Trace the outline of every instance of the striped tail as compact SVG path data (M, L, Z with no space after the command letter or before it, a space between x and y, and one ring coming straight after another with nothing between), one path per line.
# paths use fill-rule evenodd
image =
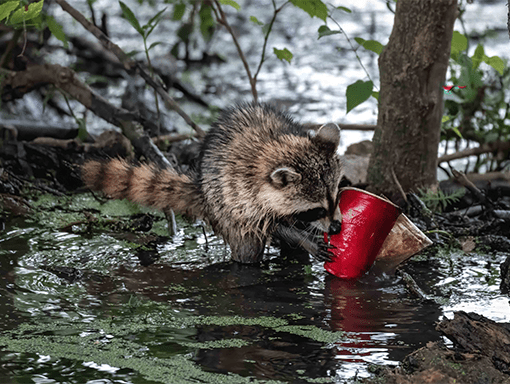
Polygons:
M190 216L201 217L201 208L199 190L188 175L178 174L173 170L166 169L162 170L152 165L143 164L139 166L134 166L121 159L115 159L107 161L87 161L82 167L82 178L86 186L93 190L101 191L113 198L120 199L126 199L147 206L156 208L164 211L171 209Z

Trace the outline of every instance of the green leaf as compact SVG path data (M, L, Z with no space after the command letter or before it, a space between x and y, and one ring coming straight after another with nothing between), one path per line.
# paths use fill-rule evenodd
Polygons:
M496 56L493 56L489 58L487 58L484 60L487 64L496 70L502 76L505 68L505 64L504 62L500 57Z
M352 10L346 7L342 6L338 6L338 7L335 8L341 10L342 10L348 13L352 13Z
M126 5L121 1L119 1L120 6L122 10L123 15L138 33L142 36L144 36L144 31L136 17L129 7Z
M260 26L262 26L265 24L261 22L254 16L250 16L250 21L251 21L256 24Z
M270 30L269 29L271 25L270 24L269 22L268 24L264 24L262 27L262 31L264 36L267 36Z
M51 33L59 40L64 43L64 46L67 50L68 46L68 42L65 34L61 25L57 23L53 16L46 16L46 22Z
M166 10L166 8L164 8L164 9L160 11L147 22L148 23L141 28L145 30L146 30L145 37L148 37L159 23L161 20L163 14Z
M212 36L213 29L215 25L215 20L212 14L212 10L210 6L203 4L199 11L200 25L200 30L202 35L204 39L208 41Z
M30 20L36 18L40 13L43 7L44 0L29 4L27 10L24 5L19 9L13 13L9 20L12 24L16 24Z
M457 31L454 31L453 33L451 47L451 55L456 56L461 52L466 50L468 45L468 42L467 37Z
M275 48L273 48L273 50L278 59L283 60L285 60L290 63L293 57L293 54L286 48L282 49L282 50Z
M320 39L322 37L335 34L341 34L341 31L337 30L331 30L327 25L323 25L319 27L318 31L319 35L318 39Z
M382 51L384 47L381 43L375 40L365 40L361 38L357 37L356 36L355 40L358 44L362 45L365 49L369 50L379 55Z
M172 18L173 21L178 21L182 19L185 13L186 9L186 4L182 3L178 3L180 4L175 4L174 6Z
M150 51L150 50L158 45L162 44L164 42L156 42L152 43L148 48L148 51Z
M354 83L348 86L346 91L347 105L347 113L354 108L368 99L372 95L373 85L373 81L365 81L359 80Z
M15 9L17 8L20 3L20 1L10 1L0 5L0 21L1 21L9 17L10 13Z
M233 7L234 8L238 11L241 9L240 5L236 2L233 0L219 0L220 3L224 5L228 5Z
M461 133L458 128L459 127L452 127L452 129L456 135L457 134L461 139L463 138Z
M479 43L472 57L472 65L473 69L477 69L482 61L484 61L484 58L488 57L485 55L483 46L480 44Z
M302 9L310 15L310 17L317 17L325 22L328 16L328 10L326 5L320 0L289 0L295 6Z
M379 92L375 91L373 91L371 96L375 98L375 99L379 101Z

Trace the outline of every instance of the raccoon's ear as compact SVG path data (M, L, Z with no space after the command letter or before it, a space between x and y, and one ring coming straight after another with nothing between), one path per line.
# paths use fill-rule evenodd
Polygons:
M318 143L319 145L324 146L328 149L335 151L339 145L340 137L340 129L337 124L333 123L323 124L317 131L310 131L309 136L311 140Z
M270 178L273 185L277 188L282 188L292 183L298 183L301 179L301 175L291 168L287 167L283 167L275 170L271 173Z

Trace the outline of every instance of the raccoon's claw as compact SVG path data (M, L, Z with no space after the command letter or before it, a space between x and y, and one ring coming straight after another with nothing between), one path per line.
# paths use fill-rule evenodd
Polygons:
M314 255L316 259L317 260L323 262L331 262L334 257L334 254L329 250L333 249L337 248L336 247L330 244L328 244L324 242L319 242L318 247L318 252Z

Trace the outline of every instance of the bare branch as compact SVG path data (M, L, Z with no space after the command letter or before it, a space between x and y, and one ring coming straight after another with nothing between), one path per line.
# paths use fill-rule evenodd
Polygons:
M98 116L116 126L120 127L124 135L130 140L137 151L144 154L148 159L163 168L172 167L169 162L152 142L148 135L143 129L141 123L149 125L153 124L126 110L114 106L101 96L97 94L85 84L79 80L74 71L56 64L32 65L24 71L14 72L0 69L0 74L6 75L1 84L3 101L19 97L37 87L46 84L52 84L75 99Z
M165 91L161 85L157 83L141 65L130 58L119 46L114 43L98 28L90 22L78 11L71 6L64 0L55 0L60 6L81 24L86 29L94 35L108 50L112 51L123 64L125 69L132 74L138 72L147 83L153 88L154 88L167 104L171 108L177 112L185 121L189 125L196 131L198 136L201 137L205 136L205 132L197 125L190 118L179 106L171 96Z
M269 24L268 30L267 31L264 37L264 42L262 50L261 57L259 64L254 76L253 77L255 84L258 75L260 71L265 60L265 56L268 39L272 29L274 23L278 14L288 2L288 1L283 4L278 8L276 8L276 4L273 0L273 7L274 9L273 16Z
M483 144L476 148L472 148L461 151L451 154L442 156L438 158L438 164L461 158L499 151L505 151L510 149L510 142L494 142L492 143L487 143Z
M235 34L232 28L228 22L225 14L218 0L214 0L214 3L217 8L211 7L212 8L218 23L224 26L230 34L237 49L240 58L244 66L249 79L250 84L254 102L258 102L258 95L256 87L256 78L253 77L250 70L249 65ZM56 1L62 1L58 0Z

